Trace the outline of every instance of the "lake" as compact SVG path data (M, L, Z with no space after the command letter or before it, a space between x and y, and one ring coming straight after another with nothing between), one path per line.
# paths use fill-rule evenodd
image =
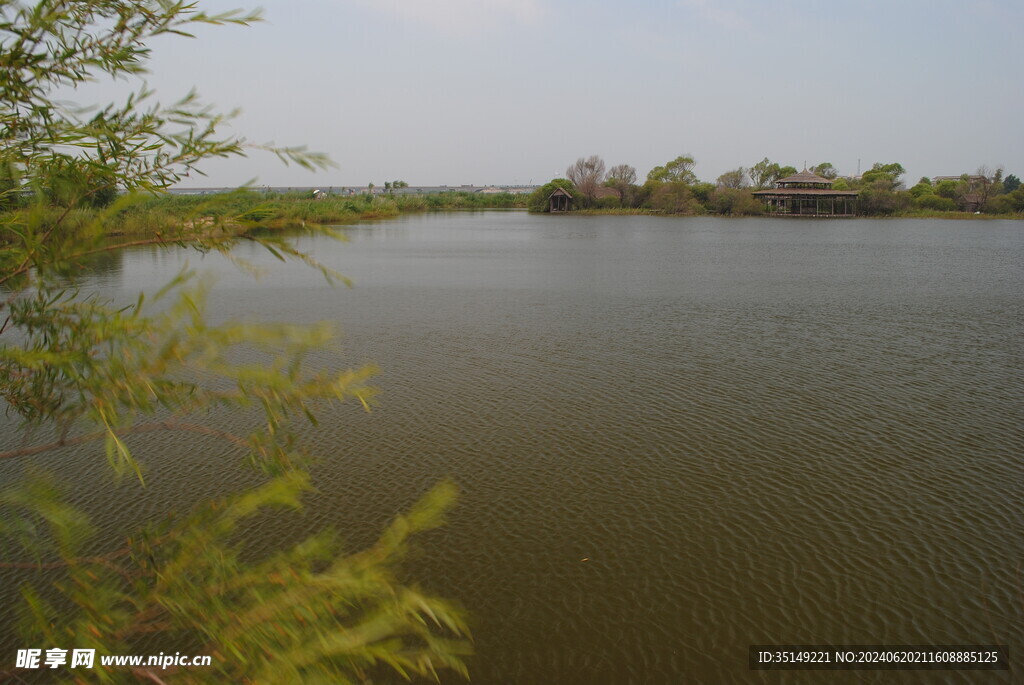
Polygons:
M369 415L348 404L326 416L310 440L327 459L313 470L318 491L304 513L262 521L256 537L269 547L323 525L336 526L354 549L369 542L391 516L443 477L452 477L463 493L447 527L421 537L408 573L434 592L461 601L473 618L476 653L469 666L474 683L1010 683L1010 672L754 672L746 666L750 644L1008 644L1019 673L1024 608L1024 222L988 221L664 218L640 216L535 216L520 212L417 214L345 229L348 243L304 238L300 246L353 280L353 288L331 288L309 268L281 264L256 248L240 247L237 253L271 270L256 282L219 257L180 250L129 251L99 268L87 284L119 300L169 279L186 263L219 276L211 303L213 318L338 323L344 330L345 364L379 363L380 404ZM109 486L102 450L43 459L73 481L98 483L80 498L104 528L158 515L171 504L230 491L250 480L218 443L152 435L137 441L152 484ZM23 467L4 463L4 479Z

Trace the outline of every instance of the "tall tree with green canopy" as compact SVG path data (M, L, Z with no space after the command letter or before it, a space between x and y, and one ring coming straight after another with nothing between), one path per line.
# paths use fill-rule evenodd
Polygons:
M895 162L886 164L878 162L873 164L872 168L863 174L861 180L865 186L887 186L887 190L897 190L902 184L902 176L906 173L901 164Z
M834 179L838 176L838 172L830 162L823 162L809 169L814 173L824 178L830 179Z
M726 172L719 176L716 182L716 186L731 189L741 189L747 187L747 172L742 166L736 169Z
M751 166L747 171L750 178L755 189L765 189L773 186L780 179L797 173L795 167L789 166L782 167L778 163L772 162L766 157L761 161Z
M693 170L695 166L695 159L690 155L682 155L667 163L663 166L657 166L648 173L647 180L668 183L682 183L691 185L697 182L697 178Z
M203 314L207 287L185 271L150 299L141 294L132 307L115 306L78 289L73 278L93 256L141 244L228 252L241 241L260 244L281 260L302 260L333 281L339 277L284 237L259 232L245 219L182 222L174 231L124 239L108 235L105 224L117 213L171 185L206 159L246 153L244 140L217 135L223 119L190 96L167 107L152 103L144 90L119 103L91 109L64 104L69 89L98 78L143 74L153 36L185 34L196 24L246 24L259 16L235 11L211 16L192 3L167 0L43 0L31 6L7 0L0 3L0 163L5 212L0 213L0 397L26 430L22 446L0 453L0 459L20 460L72 446L80 459L106 458L113 473L145 482L135 436L155 432L216 438L261 475L261 483L247 491L200 503L160 524L124 531L118 549L95 557L89 550L90 525L84 514L67 504L54 477L38 472L0 492L3 567L60 573L57 583L24 583L26 643L96 649L98 655L142 653L155 639L215 657L210 668L95 670L88 675L104 682L364 682L382 669L435 678L441 668L465 675L469 633L460 609L399 580L398 567L414 533L440 525L455 496L454 486L443 482L386 529L378 542L362 552L346 553L327 530L266 556L250 552L239 539L239 525L267 508L296 508L312 485L307 466L316 455L302 442L298 426L315 422L323 407L348 399L370 406L372 368L311 370L305 360L333 348L335 335L329 326L210 324ZM208 422L209 408L259 410L249 429L230 432ZM282 159L313 169L327 160L298 148L273 148ZM75 210L104 204L96 198L114 186L124 194L83 216ZM238 361L240 348L259 356L256 364Z

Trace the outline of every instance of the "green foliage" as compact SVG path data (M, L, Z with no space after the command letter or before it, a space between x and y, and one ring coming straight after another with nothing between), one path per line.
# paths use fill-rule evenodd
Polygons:
M612 167L608 173L605 185L616 189L619 193L620 197L619 204L625 207L635 207L639 206L636 182L637 178L637 173L635 168L626 164L621 164Z
M927 193L914 196L914 200L913 205L918 208L940 211L955 211L957 207L955 203L952 199L940 196L933 193Z
M1007 193L1005 197L1009 198L1010 202L1010 209L1014 212L1020 213L1024 211L1024 185L1015 188L1011 193Z
M396 196L396 200L401 211L417 211L421 209L441 210L462 209L471 209L476 210L489 209L526 208L528 196L524 194L500 193L487 193L455 191L441 193L433 193L425 195L404 195Z
M779 165L771 162L767 157L761 161L751 166L748 172L755 189L763 189L771 187L779 177Z
M764 209L762 203L754 197L748 189L742 189L723 187L719 187L714 190L709 199L708 208L718 214L731 215L761 215Z
M1002 194L991 198L986 202L982 209L987 214L1009 214L1015 211L1013 195Z
M924 195L934 195L935 191L929 179L922 179L918 184L912 187L909 191L912 197L917 199Z
M708 206L711 200L711 197L716 188L715 184L698 182L690 186L690 189L698 203L703 206Z
M858 212L867 216L885 216L897 214L910 208L912 199L910 194L904 191L897 191L892 189L891 180L884 178L878 178L870 186L862 188L858 197Z
M809 170L822 177L829 179L835 179L838 175L838 173L834 166L829 162L823 162L813 167Z
M719 176L716 181L716 185L723 188L736 189L745 188L747 185L747 175L746 171L742 166L734 170L726 172Z
M893 163L885 164L876 162L873 167L862 175L862 183L866 186L873 186L879 182L883 182L887 184L889 190L897 190L902 184L901 178L905 174L905 170L900 163Z
M468 654L466 621L460 608L396 581L397 567L408 551L410 536L439 526L457 494L452 483L440 483L405 515L395 518L374 546L355 554L344 554L334 535L325 531L269 555L256 555L237 543L238 524L275 509L299 509L301 494L311 489L307 473L293 470L247 492L197 505L190 513L132 532L114 552L92 557L81 554L93 531L84 514L66 505L53 481L39 475L0 495L8 528L22 530L35 526L51 531L52 550L33 550L44 560L66 566L66 577L55 586L57 602L44 600L44 595L31 586L23 587L27 644L62 645L72 636L76 647L97 649L97 655L146 653L145 644L193 645L194 652L213 656L211 667L192 670L175 668L159 670L160 678L173 682L212 683L235 682L364 682L383 666L402 674L435 677L440 667L468 676L461 658ZM146 669L123 672L97 668L93 675L106 682L147 680ZM73 609L56 609L58 603Z
M935 191L937 195L946 198L953 199L955 195L957 187L957 182L950 180L944 180L937 185Z
M1010 174L1006 176L1003 182L1003 189L1005 193L1012 193L1020 187L1021 183L1020 179L1016 175Z
M666 183L677 183L692 184L697 182L697 178L693 170L695 166L695 161L693 157L688 155L682 155L662 166L657 166L648 173L647 180Z
M138 455L138 435L155 432L216 438L259 474L265 484L230 498L197 504L190 514L153 529L128 525L122 548L100 556L82 556L90 529L84 516L65 503L52 479L37 475L1 496L5 566L42 563L61 572L54 585L23 590L29 644L93 646L102 654L138 652L154 636L208 650L216 665L204 671L94 671L99 680L149 679L158 682L366 682L381 665L406 677L450 669L464 676L468 633L460 610L401 581L397 570L411 535L438 525L455 494L446 483L384 531L379 543L362 552L346 555L325 531L265 558L252 558L238 538L238 523L271 507L298 507L300 494L310 488L308 466L318 457L302 442L298 426L315 425L323 408L350 398L370 406L373 367L310 369L307 359L330 357L337 347L332 327L207 322L203 310L208 287L185 271L153 296L119 308L77 288L74 278L91 260L132 245L181 246L222 253L246 269L253 269L230 250L241 241L258 244L280 260L300 260L332 282L343 279L267 226L275 221L294 222L308 232L336 235L318 223L332 216L387 216L399 211L392 198L284 199L246 190L215 198L179 198L160 193L206 158L244 153L241 140L217 137L218 116L198 104L193 94L169 107L143 105L150 94L138 92L123 103L88 110L61 103L56 96L92 79L142 73L149 55L146 41L161 34L185 34L192 23L245 23L256 18L234 12L213 16L198 11L193 3L152 0L42 1L32 7L0 1L0 96L0 198L0 396L23 423L22 446L0 454L0 459L23 459L73 445L81 458L106 458L116 476L130 474L144 485L145 460ZM210 423L213 409L232 410L252 419L251 428L230 433ZM308 168L327 160L292 147L269 151ZM144 231L142 237L124 238L126 231Z
M669 214L687 214L696 212L700 206L689 186L684 182L667 182L658 184L652 193L649 202L652 209Z
M573 183L569 179L561 178L556 178L531 193L527 201L527 207L530 212L541 213L550 211L549 199L551 195L556 189L560 188L572 194L574 198L578 198L578 193Z
M766 157L762 161L755 164L747 171L755 189L762 189L773 187L778 180L798 173L795 167L789 166L782 167L777 163L772 162Z

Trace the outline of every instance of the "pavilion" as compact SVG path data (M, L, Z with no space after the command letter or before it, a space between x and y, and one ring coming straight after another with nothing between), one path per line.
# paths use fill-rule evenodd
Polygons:
M857 191L841 191L832 189L832 180L813 173L805 169L797 174L778 180L774 189L754 191L753 195L765 203L766 215L779 216L845 217L856 216Z
M560 187L557 187L548 198L549 206L549 213L572 211L574 199L571 193Z

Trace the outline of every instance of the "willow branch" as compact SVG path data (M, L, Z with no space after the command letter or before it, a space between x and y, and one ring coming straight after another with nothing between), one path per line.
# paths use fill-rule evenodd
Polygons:
M31 262L38 250L32 249L27 252L25 257L20 265L8 274L0 278L0 285L16 276L26 272ZM63 221L71 210L73 206L68 206L46 231L39 242L40 247L44 244Z

